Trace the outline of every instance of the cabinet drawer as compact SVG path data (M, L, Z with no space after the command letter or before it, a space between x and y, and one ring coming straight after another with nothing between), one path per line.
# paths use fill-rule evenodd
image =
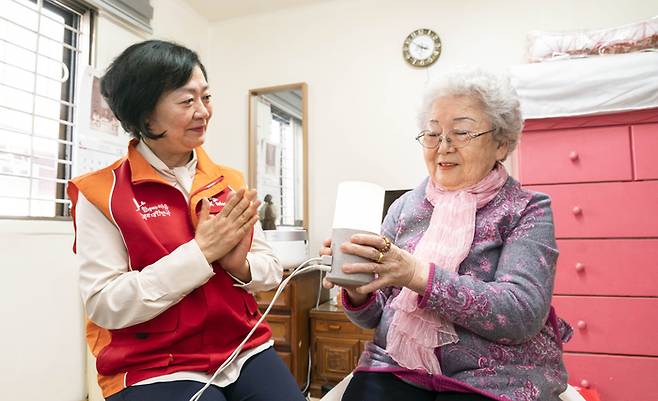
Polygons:
M658 159L657 155L658 147L658 124L647 124L645 125L636 125L631 127L632 136L633 158L635 178L639 180L654 179L658 179Z
M291 297L291 287L287 286L280 295L272 308L285 309L290 309L291 303L290 301ZM270 291L258 292L254 296L259 306L264 309L268 307L274 296L276 292L276 288Z
M658 298L606 297L562 296L555 295L553 299L553 303L559 316L569 322L574 327L574 336L563 348L568 351L637 355L658 356L658 344L655 340L655 335L649 334L658 332Z
M523 184L565 183L632 180L630 141L629 128L624 126L569 129L530 132L523 135L520 142L520 179Z
M560 253L557 266L554 293L568 295L609 295L632 296L658 296L658 239L584 240L557 240Z
M285 316L275 315L269 314L266 319L272 330L272 337L275 342L275 346L290 347L291 341L291 320L290 316Z
M331 338L318 336L315 341L317 360L317 371L319 375L325 379L340 381L351 372L356 366L359 356L359 339L349 339Z
M569 384L596 389L602 401L653 401L658 400L658 386L655 381L658 374L658 358L634 357L606 355L598 355L571 353L564 353L564 359L569 376Z
M313 320L313 331L316 333L333 333L337 335L352 334L357 334L361 332L360 328L348 321L317 320Z
M614 238L633 237L658 237L658 214L656 210L658 206L658 181L636 181L638 182L575 184L535 186L525 188L549 194L552 199L552 207L555 219L556 237L561 238L595 238L610 237Z

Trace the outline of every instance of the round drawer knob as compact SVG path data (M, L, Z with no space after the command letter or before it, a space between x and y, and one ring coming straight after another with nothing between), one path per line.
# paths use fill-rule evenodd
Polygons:
M579 158L579 156L577 152L573 151L569 154L569 159L573 162L577 161Z
M577 262L575 265L575 270L578 272L584 272L585 268L585 265L583 263Z
M572 213L576 216L582 215L582 208L578 206L574 206L572 209Z
M580 386L584 388L589 388L590 384L588 381L589 380L584 379L582 381L581 379Z
M577 322L577 327L582 330L586 329L587 325L587 323L585 321L581 320Z

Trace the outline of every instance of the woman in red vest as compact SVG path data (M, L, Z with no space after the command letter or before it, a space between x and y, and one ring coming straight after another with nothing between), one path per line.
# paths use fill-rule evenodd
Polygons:
M76 236L75 248L80 264L80 288L88 318L87 331L88 345L96 358L99 381L104 397L109 400L188 400L212 378L212 385L205 391L202 400L304 400L293 377L274 350L270 327L265 323L259 326L233 362L213 378L213 374L228 358L259 319L260 313L252 293L276 287L282 276L282 267L265 240L258 220L256 191L246 189L241 174L233 169L215 164L202 148L213 109L206 71L195 52L174 43L152 40L132 45L114 60L101 81L101 92L124 129L133 137L126 156L106 168L72 179L68 191L72 201Z

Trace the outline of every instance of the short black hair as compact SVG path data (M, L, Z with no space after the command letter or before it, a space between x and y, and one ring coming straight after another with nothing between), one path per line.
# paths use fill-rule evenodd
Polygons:
M199 66L207 80L206 71L196 52L172 42L157 40L149 40L132 45L123 51L110 65L100 82L101 92L115 116L121 123L123 128L133 136L138 139L145 137L152 139L158 139L163 137L165 133L153 133L147 124L146 120L153 111L161 95L165 92L179 88L188 82L195 67Z

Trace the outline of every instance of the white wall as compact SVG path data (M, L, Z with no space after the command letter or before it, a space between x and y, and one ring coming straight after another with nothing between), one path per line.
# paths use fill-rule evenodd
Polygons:
M56 222L0 220L0 254L2 258L2 279L0 283L0 315L3 321L3 328L1 336L3 363L0 367L0 398L4 400L17 399L39 399L46 398L64 401L80 401L83 393L84 361L83 323L77 286L77 274L73 264L71 222Z
M209 80L214 93L215 115L206 147L217 161L247 171L247 95L248 89L304 81L309 86L309 120L310 234L312 255L316 253L321 240L329 235L337 182L348 179L365 180L378 183L389 189L414 187L426 173L418 146L413 139L416 132L416 109L419 98L428 81L454 65L479 64L500 68L524 62L526 32L533 30L567 30L611 27L644 19L658 13L654 0L638 0L621 2L617 0L555 1L504 1L468 0L459 2L428 0L339 0L279 12L213 23L210 32L210 50L206 63L209 68ZM437 63L428 69L416 69L407 65L401 55L402 42L407 34L419 27L433 28L443 40L443 54Z
M122 23L108 16L102 16L98 22L96 41L96 67L100 70L104 70L115 57L128 46L136 42L152 38L167 40L171 40L197 51L203 60L207 51L209 23L204 17L200 15L183 1L171 0L150 0L155 12L152 23L153 35L148 35L140 31L133 30Z
M0 220L0 254L2 258L2 279L0 283L0 312L4 328L0 338L3 364L0 368L0 400L26 400L81 401L88 395L85 378L86 352L83 330L84 320L77 284L77 268L71 248L73 240L73 227L70 221L50 221ZM153 23L154 37L174 40L199 52L202 57L207 50L209 22L181 1L169 0L151 0L155 11ZM149 38L145 34L132 30L110 17L102 15L97 22L95 50L97 63L96 67L102 70L125 48L135 42ZM92 399L98 399L97 389L92 388Z

